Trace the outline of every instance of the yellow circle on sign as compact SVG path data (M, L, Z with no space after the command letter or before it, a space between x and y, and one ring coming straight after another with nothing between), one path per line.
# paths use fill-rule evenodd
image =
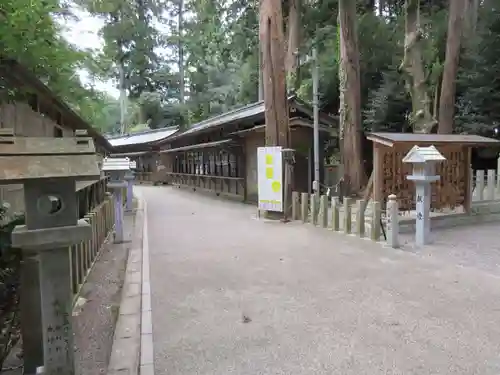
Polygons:
M273 163L273 155L271 155L267 154L265 158L267 166L268 165L274 164Z
M278 181L274 181L272 184L272 191L276 193L280 192L281 190L281 183Z

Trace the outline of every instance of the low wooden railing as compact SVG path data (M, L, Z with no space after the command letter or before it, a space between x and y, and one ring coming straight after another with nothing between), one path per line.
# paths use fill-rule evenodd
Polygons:
M165 174L167 182L173 185L190 187L194 190L199 189L226 196L242 200L246 200L245 181L244 177L234 177L210 175L192 174L169 172L162 172Z
M71 285L74 296L77 297L81 287L85 281L87 276L99 254L106 239L112 232L114 225L114 198L111 194L106 193L107 179L108 178L104 177L96 181L85 181L77 182L76 190L78 205L78 210L79 218L87 221L92 226L92 238L89 240L69 247L70 255Z
M96 207L101 204L105 200L105 196L107 185L107 177L102 177L101 179L94 181L81 181L77 182L76 191L78 203L78 207L79 219L84 218L85 215L90 212Z
M135 172L135 182L138 183L142 184L143 183L151 183L155 182L154 179L155 172Z
M84 283L93 265L99 256L108 237L112 235L115 221L114 214L114 208L115 200L113 195L109 193L104 193L104 199L86 213L83 217L92 227L92 236L89 240L73 246L70 249L71 285L74 296L77 297L81 287Z

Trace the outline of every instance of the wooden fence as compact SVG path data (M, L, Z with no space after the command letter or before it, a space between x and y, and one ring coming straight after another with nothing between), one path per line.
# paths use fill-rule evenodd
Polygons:
M154 183L154 177L155 173L151 172L136 172L135 175L135 182L141 184L146 183Z
M114 224L114 208L115 200L112 194L106 193L104 199L91 209L88 213L84 215L84 219L92 226L92 236L90 240L71 246L70 251L71 282L73 294L78 297L79 291L94 263L98 258L106 240L113 232Z

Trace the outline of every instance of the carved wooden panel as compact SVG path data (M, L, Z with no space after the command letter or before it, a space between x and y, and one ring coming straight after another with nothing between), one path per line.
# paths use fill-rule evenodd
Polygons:
M458 146L438 146L439 150L447 160L437 165L436 174L441 176L440 180L431 184L432 196L431 209L436 210L447 208L454 208L464 204L466 195L467 183L466 171L468 167L467 154L465 148ZM412 165L401 162L402 160L411 147L401 146L391 148L385 147L381 150L382 174L382 189L384 200L391 194L396 194L400 206L400 210L415 210L415 185L412 181L408 181L406 177L412 173Z

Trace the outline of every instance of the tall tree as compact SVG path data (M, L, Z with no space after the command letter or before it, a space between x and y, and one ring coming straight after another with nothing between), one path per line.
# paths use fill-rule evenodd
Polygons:
M400 69L405 75L406 86L412 98L412 112L410 118L415 133L430 133L436 122L431 113L431 100L428 91L422 51L421 40L423 37L423 33L420 22L420 0L405 0L405 27L404 50L404 57Z
M185 104L185 84L184 61L184 52L183 37L184 11L184 0L178 0L178 38L179 36L178 45L178 61L179 79L180 91L179 95L180 103Z
M264 87L265 117L266 125L266 146L281 146L285 148L289 148L288 108L288 104L286 96L286 85L284 63L285 57L282 8L281 5L281 0L262 0L260 8L260 47L262 55L262 60Z
M340 93L340 120L342 152L344 171L344 177L349 190L352 192L358 192L362 188L365 178L363 166L361 136L362 130L361 121L360 73L357 28L356 23L356 1L352 0L339 0L340 59L339 71Z
M300 0L289 0L289 4L287 23L287 47L285 63L285 67L288 81L293 88L297 90L299 82L297 72L299 57L300 31Z
M451 134L453 131L453 125L455 109L456 83L459 64L460 52L464 29L464 10L466 9L468 0L452 0L449 5L449 15L447 40L446 49L446 56L444 66L439 105L439 117L438 132L442 134Z

